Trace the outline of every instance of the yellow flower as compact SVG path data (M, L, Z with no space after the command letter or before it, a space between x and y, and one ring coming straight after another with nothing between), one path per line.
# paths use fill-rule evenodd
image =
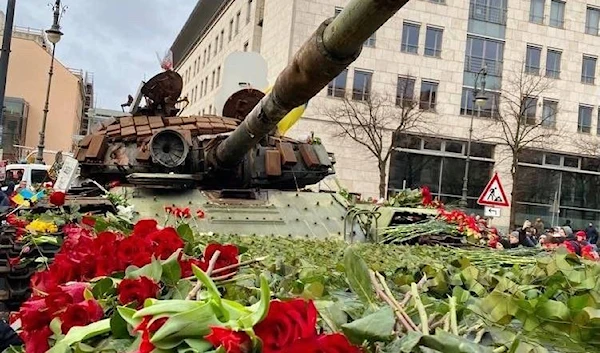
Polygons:
M46 222L39 219L36 219L28 225L26 226L26 230L27 230L34 233L54 233L58 231L58 228L54 223L50 222Z

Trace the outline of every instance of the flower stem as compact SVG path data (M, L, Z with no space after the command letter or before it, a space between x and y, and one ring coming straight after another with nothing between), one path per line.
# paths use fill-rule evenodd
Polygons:
M202 282L198 280L195 285L192 289L188 294L186 298L186 300L191 300L194 298L199 299L198 297L200 293L201 285L202 287ZM213 255L209 263L208 269L207 269L206 273L208 277L210 277L213 271L215 265L221 252L218 249Z
M420 317L421 322L422 332L425 335L429 335L429 329L428 318L427 313L419 295L418 288L416 283L412 283L411 286L412 295Z

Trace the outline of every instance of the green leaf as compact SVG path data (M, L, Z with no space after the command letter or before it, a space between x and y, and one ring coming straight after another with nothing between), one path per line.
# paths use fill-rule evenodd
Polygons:
M116 293L116 289L114 285L114 280L109 277L100 280L93 285L92 290L93 297L98 299L105 298L108 296L115 295Z
M189 280L182 279L184 280L179 280L174 288L173 287L172 298L170 299L179 300L183 300L187 297L188 293L192 290L193 286L192 282Z
M209 276L202 270L195 265L192 265L192 269L195 276L206 288L212 300L214 300L219 307L221 304L221 295L218 289L215 284Z
M59 244L57 238L52 236L37 236L33 238L32 242L36 245L48 244L57 245Z
M134 266L131 266L126 269L126 274L125 278L130 279L136 279L142 277L147 277L153 280L158 283L161 279L162 275L162 270L163 270L161 262L153 257L151 263L139 269Z
M154 316L166 314L180 313L196 309L205 305L205 303L199 301L183 300L165 300L163 301L157 301L152 305L144 308L132 314L132 318L137 319L141 319L146 316Z
M492 353L492 348L486 347L473 342L465 338L451 334L437 328L435 335L423 336L420 341L422 345L440 352L449 353Z
M209 350L213 349L213 347L211 343L203 339L193 338L189 338L184 340L185 343L191 348L195 351L200 353L209 351Z
M564 303L553 300L550 300L538 306L536 312L541 318L550 319L568 320L570 317L570 311L568 307Z
M360 344L366 340L373 343L379 341L388 341L392 338L395 322L393 310L391 307L387 306L374 313L352 322L342 325L342 329L345 335L355 344Z
M351 289L363 302L376 308L374 290L373 290L369 273L369 269L363 259L355 253L353 249L349 247L346 250L344 254L344 264L346 276Z
M182 224L177 228L177 232L179 236L186 244L189 243L194 243L194 237L193 232L191 228L188 224Z
M127 325L128 323L121 315L118 311L114 311L110 318L110 325L112 336L117 339L122 339L129 338L130 336Z
M181 278L182 273L181 272L181 268L178 259L181 252L181 248L167 259L162 262L162 275L161 279L166 285L171 286L175 286Z
M151 340L152 343L156 343L167 339L203 337L210 333L210 326L222 325L216 316L213 305L206 303L196 309L173 315L165 323L154 335Z
M340 302L324 301L315 301L315 305L317 308L320 315L323 319L328 327L334 332L341 332L342 330L341 326L347 323L349 318L347 314L342 310L342 306Z
M261 274L260 279L260 301L251 307L252 312L253 313L239 320L242 328L252 328L258 323L264 320L267 315L269 308L270 303L271 295L269 284L265 276Z
M139 326L143 319L134 317L135 313L136 315L136 310L126 307L122 306L118 306L117 311L123 320L129 325L134 328L138 326Z
M54 347L50 349L47 353L61 353L68 352L73 344L81 342L85 340L105 334L110 332L110 319L106 319L101 321L93 323L87 326L83 327L75 327L71 328L65 337L56 343Z
M417 331L410 331L404 336L400 339L395 339L392 343L388 345L383 349L382 353L398 353L400 352L405 353L409 353L413 352L415 348L419 345L420 341L423 336L423 334Z
M95 219L97 220L96 221L94 226L94 230L96 233L100 233L108 229L109 225L110 224L103 219L104 218L99 217Z
M591 307L587 307L582 310L588 315L590 321L595 321L593 322L599 323L600 321L600 309L596 309Z

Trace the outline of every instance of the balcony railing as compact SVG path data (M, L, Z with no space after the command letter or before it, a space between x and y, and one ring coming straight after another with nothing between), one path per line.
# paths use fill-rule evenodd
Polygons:
M499 7L492 6L485 4L479 4L472 0L471 0L470 5L470 18L473 19L486 22L494 23L502 25L506 25L507 15L507 9Z
M467 56L465 59L465 71L474 73L478 73L485 65L488 75L495 76L502 76L503 64L501 61L472 56Z

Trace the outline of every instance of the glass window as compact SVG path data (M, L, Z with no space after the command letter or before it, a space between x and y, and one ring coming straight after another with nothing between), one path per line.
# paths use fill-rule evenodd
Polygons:
M524 105L523 107L525 123L530 125L534 125L536 122L537 102L537 98L529 97L525 97L524 100Z
M600 16L600 9L591 7L587 7L586 24L586 28L585 30L587 34L597 35L599 34Z
M544 16L544 12L545 0L531 0L530 15L530 22L534 23L543 24Z
M461 142L456 142L446 141L445 144L445 151L447 152L454 153L463 154L463 148L464 144Z
M556 194L559 190L560 176L560 172L554 170L531 167L520 166L518 169L515 192L516 192L514 199L520 202L525 202L552 205ZM544 187L540 187L540 185L544 185Z
M526 53L526 64L525 69L526 73L535 75L539 75L540 65L541 52L541 48L536 46L532 46L528 45Z
M519 158L519 162L531 164L535 164L542 165L543 163L544 154L541 152L529 149L525 149L520 153Z
M500 101L500 93L491 91L486 91L485 94L487 98L486 104L483 108L479 109L475 104L474 100L474 90L471 88L463 87L462 96L462 100L460 114L463 115L474 115L480 117L498 117L498 109Z
M501 76L502 72L502 68L504 43L480 37L468 36L467 41L467 46L465 64L465 71L473 73L478 73L485 65L489 76Z
M441 168L441 163L442 157L432 156L393 151L390 163L390 176L389 180L390 188L395 189L412 188L412 189L424 186L428 186L433 194L439 194L439 187Z
M560 78L561 63L561 59L562 53L556 50L548 49L547 55L546 70L546 77L553 78L557 79Z
M507 0L471 0L470 7L470 18L481 21L489 22L504 25L506 24Z
M577 157L564 156L563 159L563 165L564 167L575 168L579 168L579 158Z
M214 56L216 56L218 52L219 38L218 34L215 39L214 54Z
M398 77L397 88L396 101L396 105L411 108L414 104L414 99L415 79L411 78L403 77Z
M345 92L347 77L348 70L346 69L339 74L336 78L329 83L328 88L327 95L329 96L341 98L345 97Z
M565 2L560 0L551 0L550 23L549 21L550 26L559 28L563 28L564 22Z
M593 108L589 106L580 105L579 107L578 122L578 132L583 133L590 133L591 129L592 113Z
M45 182L49 180L48 174L47 171L43 170L31 170L31 183L34 184L40 184Z
M233 32L234 20L232 19L230 20L229 29L228 40L231 41L233 36Z
M237 12L235 20L235 34L237 35L239 33L239 29L240 23L241 12Z
M441 55L442 47L443 29L431 27L428 26L426 30L425 52L424 53L425 56L440 57Z
M248 51L249 46L249 42L245 42L243 47L243 51L246 52Z
M597 135L600 136L600 109L597 111L599 112L598 115L598 120L597 131Z
M22 180L24 173L24 169L14 169L6 171L6 179L6 183L13 181L18 187L18 183Z
M442 147L442 142L444 141L440 139L430 138L424 138L423 148L429 150L441 151Z
M224 41L224 37L225 33L224 28L222 31L221 29L220 39L220 43L219 50L223 50Z
M375 32L367 39L363 45L366 47L375 47L376 45L376 32Z
M211 48L211 44L208 45L207 58L207 62L210 62L210 58L212 50Z
M435 110L436 106L437 97L438 83L434 82L426 81L422 81L421 85L420 96L420 101L419 108L425 110Z
M401 51L407 53L418 53L419 33L420 29L420 25L405 22L403 26L402 40Z
M403 148L419 150L421 150L421 138L416 136L404 134L400 134L396 139L396 143L398 147Z
M471 146L471 156L476 157L492 159L493 158L494 150L494 146L489 144L475 143L473 142Z
M561 206L586 208L591 209L596 209L600 208L600 178L595 175L584 174L575 172L562 172L562 179L560 201Z
M583 83L590 84L594 84L595 80L595 75L597 58L595 57L588 56L584 55L583 57L581 82Z
M359 70L355 70L354 74L353 93L352 100L367 100L370 98L370 94L372 81L372 77L373 73Z
M542 118L541 125L547 127L555 127L556 123L556 117L558 110L558 102L544 99L543 104Z
M592 171L596 172L600 172L600 159L594 158L582 158L581 167L582 170Z
M220 65L217 69L216 78L216 86L218 87L220 83L221 67Z
M545 164L552 165L560 166L561 164L561 157L560 155L548 153L549 154L545 154Z

